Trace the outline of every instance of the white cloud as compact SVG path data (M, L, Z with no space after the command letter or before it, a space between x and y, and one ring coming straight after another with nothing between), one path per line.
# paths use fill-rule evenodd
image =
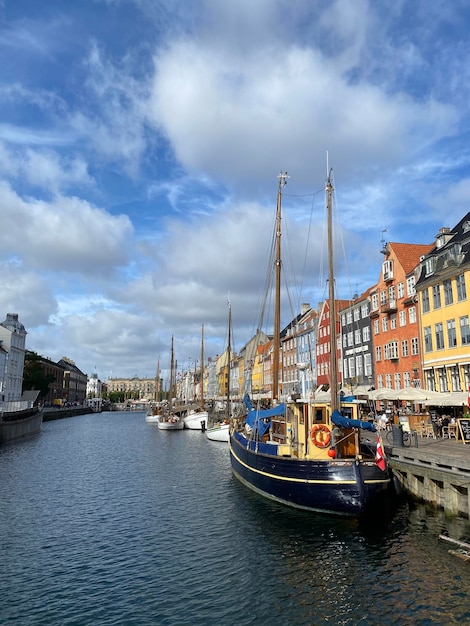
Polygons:
M33 199L21 199L7 184L0 184L0 206L3 218L3 228L0 234L1 253L5 257L13 255L22 258L26 268L46 269L77 274L92 272L97 275L110 274L116 267L128 263L128 247L133 235L132 225L127 215L114 216L78 198L57 196L50 202Z

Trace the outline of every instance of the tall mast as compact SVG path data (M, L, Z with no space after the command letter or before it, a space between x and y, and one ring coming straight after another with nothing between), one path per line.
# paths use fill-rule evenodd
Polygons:
M230 416L230 376L231 354L231 304L229 300L228 304L229 308L228 323L228 338L227 353L228 369L227 384L226 407L226 419L229 420Z
M172 407L173 403L174 387L175 383L174 378L175 378L174 365L174 339L172 334L171 345L171 350L170 373L170 410Z
M204 361L204 324L202 324L202 328L201 349L201 357L200 380L200 407L202 411L204 408L204 392L203 383Z
M282 194L282 189L287 183L287 172L278 174L278 188L277 201L276 216L275 265L275 284L274 315L273 344L272 388L272 400L279 400L279 369L280 347L280 305L281 283L281 216Z
M154 400L158 402L159 400L160 402L160 359L158 359L157 362L157 367L155 383L155 394Z
M328 282L329 310L330 346L330 384L331 406L332 410L339 410L338 389L338 378L337 369L338 365L337 352L336 321L336 311L335 294L334 271L333 238L332 209L332 197L334 189L331 182L331 170L327 175L326 190L327 224L328 234Z

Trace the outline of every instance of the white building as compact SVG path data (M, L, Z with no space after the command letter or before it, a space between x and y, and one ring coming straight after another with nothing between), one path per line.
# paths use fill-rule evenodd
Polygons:
M0 346L6 353L6 359L0 359L0 363L4 362L4 367L0 369L0 376L3 399L7 402L16 402L21 399L25 358L25 346L27 333L24 326L18 321L18 314L7 314L6 318L0 325Z
M103 384L95 372L92 376L87 379L86 394L86 398L99 398L102 396L102 392Z

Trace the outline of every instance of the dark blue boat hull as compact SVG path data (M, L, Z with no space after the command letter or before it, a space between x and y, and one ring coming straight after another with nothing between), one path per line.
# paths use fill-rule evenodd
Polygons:
M264 454L250 448L250 443L240 433L234 432L230 438L230 454L233 474L243 483L255 491L266 497L293 507L315 511L350 516L360 516L375 498L386 491L390 483L388 470L384 472L378 468L373 459L359 461L354 459L308 460Z

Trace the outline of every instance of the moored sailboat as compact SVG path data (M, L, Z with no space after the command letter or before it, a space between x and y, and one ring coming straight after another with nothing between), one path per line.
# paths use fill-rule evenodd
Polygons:
M230 404L231 400L230 393L230 375L231 353L231 339L232 329L231 308L231 304L229 300L228 329L227 356L227 372L228 370L226 393L225 414L224 418L217 416L208 426L206 433L208 439L226 443L229 441L229 432L231 409Z
M328 218L328 256L330 327L330 378L331 402L319 404L302 400L280 403L279 374L280 332L281 212L282 190L287 181L287 174L280 173L278 187L275 230L275 299L272 372L272 407L262 410L252 405L249 398L244 396L248 411L245 420L234 420L230 433L229 447L233 474L245 485L261 495L289 506L312 511L351 516L360 516L378 495L385 492L391 482L379 439L376 447L363 438L363 430L375 430L371 424L357 419L357 403L340 403L338 385L337 341L332 240L332 192L331 173L327 174L326 199Z
M204 366L204 325L202 325L201 348L201 357L200 380L199 407L194 408L190 408L183 418L184 428L196 430L205 430L207 427L209 417L208 412L204 407L204 382L203 378Z
M174 412L173 407L173 401L175 386L175 381L174 348L174 340L172 335L171 346L170 380L169 391L169 405L163 410L158 415L157 425L160 430L182 430L184 427L184 423L182 417Z

